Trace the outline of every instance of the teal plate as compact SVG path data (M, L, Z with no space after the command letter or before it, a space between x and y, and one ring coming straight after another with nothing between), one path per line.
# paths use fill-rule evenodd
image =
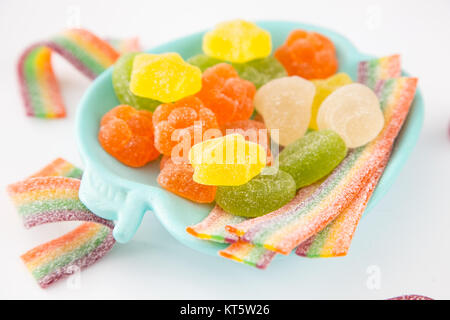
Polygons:
M159 172L159 162L155 161L144 167L136 169L121 164L102 149L97 138L100 120L105 113L119 104L112 86L112 69L110 68L95 80L83 97L77 111L76 129L78 147L84 163L85 168L80 190L80 199L91 211L101 217L117 221L113 235L118 242L127 242L132 238L146 212L152 211L167 230L178 240L185 245L194 249L208 254L217 255L217 251L226 247L227 245L196 239L185 231L186 227L197 223L207 216L213 205L200 205L184 199L162 189L157 183L156 179ZM365 211L370 211L388 190L409 156L418 138L424 118L424 102L418 90L407 120L397 141L392 155L380 181ZM355 80L358 62L374 57L359 52L346 38L330 30L302 23L278 21L262 21L257 24L271 33L274 48L280 46L285 40L289 32L297 28L316 31L328 36L335 44L339 61L339 71L346 72ZM185 59L201 52L201 47L203 32L183 37L147 51L153 53L178 52Z

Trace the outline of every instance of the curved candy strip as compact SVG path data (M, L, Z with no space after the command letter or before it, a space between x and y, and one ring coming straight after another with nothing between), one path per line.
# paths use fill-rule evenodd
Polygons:
M238 236L231 234L226 231L225 226L229 224L236 224L245 220L246 218L233 215L226 212L220 207L216 205L207 217L199 223L193 226L186 227L186 231L192 235L200 239L209 240L222 243L233 243L238 240Z
M138 52L142 51L140 45L139 40L136 36L132 38L124 39L109 38L108 37L107 42L121 54L127 53L130 52Z
M54 37L47 41L40 42L31 46L24 51L19 60L17 68L22 97L23 97L27 115L36 117L47 118L57 118L64 117L66 113L59 86L52 68L51 59L52 52L56 52L71 63L77 69L91 79L93 79L114 63L120 54L109 44L88 31L83 29L70 29Z
M22 259L33 276L38 282L40 286L44 288L63 277L92 264L101 258L111 249L115 242L111 232L114 226L112 222L98 217L89 211L78 198L78 191L80 184L80 179L58 176L53 176L59 172L64 175L72 175L76 172L81 173L79 169L62 159L58 159L37 173L48 176L34 177L8 186L8 191L19 213L23 219L25 227L29 228L46 223L65 221L88 221L65 235L35 248L22 255Z
M257 247L252 244L243 242L236 242L227 247L226 249L219 251L219 255L223 256L223 257L261 269L265 269L270 263L273 259L277 253L266 249L262 247Z
M413 78L397 78L399 79L380 80L377 84L375 90L378 94L385 117L385 126L377 138L366 146L358 148L350 152L344 160L325 181L309 199L293 209L268 221L264 221L255 225L243 236L242 240L252 243L283 254L288 254L298 245L323 229L345 209L357 195L390 151L394 141L406 117L415 94L417 79Z

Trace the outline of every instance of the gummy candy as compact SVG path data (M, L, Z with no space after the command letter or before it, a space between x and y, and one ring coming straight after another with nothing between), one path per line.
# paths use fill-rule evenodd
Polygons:
M286 69L289 75L297 75L307 79L324 79L334 74L338 68L338 63L334 45L330 39L318 33L301 30L294 30L289 35L285 43L275 51L275 56L283 65Z
M187 58L187 62L197 67L203 72L207 69L221 63L226 62L223 60L217 59L204 54L198 54L194 56L193 56L188 59Z
M121 162L129 166L136 167L140 167L155 159L159 156L159 152L154 146L153 141L154 135L153 131L152 114L150 111L142 110L137 110L130 106L126 105L119 105L108 112L104 115L101 121L98 139L104 150Z
M201 100L193 96L190 96L170 104L163 104L158 107L153 114L153 121L155 128L155 146L163 155L172 156L172 151L177 144L184 143L185 134L190 142L186 148L187 150L182 149L183 154L178 153L174 156L187 158L187 152L194 143L195 134L194 129L195 122L198 121L202 133L209 129L219 128L216 118L213 112L204 106ZM219 136L221 135L221 131L217 129Z
M135 95L160 101L164 103L173 102L196 93L201 89L201 73L200 69L185 62L179 54L175 53L167 53L163 54L139 54L134 57L130 83L130 91Z
M263 122L247 119L249 120L241 120L227 123L221 126L222 133L225 135L236 133L242 135L248 141L260 144L267 152L267 164L271 164L270 138L266 127Z
M234 62L245 62L260 58L267 57L271 52L271 38L270 33L262 29L255 24L251 22L240 20L233 20L218 24L215 29L205 34L203 40L203 50L206 55L219 59Z
M287 76L286 71L281 63L277 59L272 56L261 59L253 60L246 63L233 63L232 65L238 73L241 78L250 81L254 84L256 88L260 88L263 85L271 80Z
M382 102L382 108L386 118L386 124L382 131L375 140L366 146L351 151L336 169L328 176L319 189L301 205L278 216L274 219L253 224L251 228L243 235L243 240L283 254L289 254L293 249L312 236L323 229L350 205L357 195L367 184L368 180L379 167L385 157L390 151L397 135L407 115L414 97L417 82L417 78L399 78L378 81L377 92Z
M364 145L375 138L379 134L383 127L384 123L384 117L380 108L380 104L378 99L374 92L363 84L355 83L341 87L329 95L322 104L318 112L317 121L319 129L331 129L337 132L342 137L349 148L355 148Z
M154 111L157 106L161 104L159 101L137 96L130 91L130 81L134 59L136 55L141 53L129 53L121 56L116 62L113 67L112 77L112 81L115 92L118 99L120 103L132 106L136 108L145 110Z
M285 146L303 136L307 130L311 115L311 107L315 92L315 88L311 81L295 76L276 79L269 82L260 88L255 95L254 104L257 112L261 114L268 129L271 130L271 136L273 140L283 146ZM273 135L272 129L279 129L279 136Z
M311 119L308 127L314 130L318 130L317 121L317 114L320 106L327 96L331 94L335 90L340 87L344 85L351 84L353 80L345 73L339 73L323 80L312 80L316 88L316 93L313 101L311 115Z
M296 188L295 182L291 175L279 169L275 174L260 174L245 184L238 186L217 186L216 200L217 204L227 212L235 215L247 217L257 217L276 210L286 204L295 196Z
M240 120L244 120L249 119L253 111L253 99L256 90L254 85L249 81L241 79L231 65L225 63L221 63L207 69L203 74L202 79L202 90L195 95L202 100L206 107L212 110L216 115L219 124Z
M260 173L266 164L266 151L261 145L248 141L240 134L231 134L226 136L205 141L197 144L192 147L189 153L189 160L195 170L193 180L199 183L209 185L235 186L244 184L252 178Z
M271 80L278 78L285 77L287 74L284 68L280 62L272 56L268 56L268 57L251 61L244 63L231 63L231 64L241 78L249 81L253 83L257 89ZM190 63L198 67L203 71L211 67L224 61L201 54L192 57L187 60Z
M157 181L163 188L180 196L198 203L210 203L214 201L216 190L216 186L209 186L196 183L193 179L194 169L189 163L181 161L174 163L172 159L168 158L158 176Z
M323 130L309 133L285 147L280 153L278 159L280 169L290 174L296 182L297 189L311 184L317 181L327 175L345 158L347 151L345 143L338 134L331 130Z

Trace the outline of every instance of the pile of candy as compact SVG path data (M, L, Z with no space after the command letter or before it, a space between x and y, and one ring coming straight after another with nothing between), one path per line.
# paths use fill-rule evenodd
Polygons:
M121 105L108 112L100 123L99 140L104 149L119 161L130 166L142 166L162 155L158 183L167 190L195 202L202 203L216 202L216 206L205 220L186 229L190 234L203 239L234 244L219 253L223 256L262 268L266 267L277 253L288 254L294 250L300 256L339 256L347 253L356 226L389 158L391 148L407 114L414 96L417 79L401 78L399 55L360 63L357 84L346 73L337 73L338 62L333 42L322 34L295 29L271 57L271 34L252 23L240 19L220 24L203 37L203 53L192 57L185 62L177 53L154 54L136 53L124 55L114 64L113 85Z

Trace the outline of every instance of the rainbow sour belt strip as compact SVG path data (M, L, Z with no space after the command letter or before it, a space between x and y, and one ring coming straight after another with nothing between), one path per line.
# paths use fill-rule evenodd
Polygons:
M18 62L17 69L21 91L27 115L42 118L58 118L65 117L66 113L58 82L53 71L51 60L51 56L53 52L57 53L64 58L77 69L91 79L95 78L115 62L119 56L120 52L113 48L108 42L103 40L86 30L82 29L70 29L46 41L43 41L32 45L25 50L20 57ZM136 50L136 39L126 45L116 42L117 45L122 45L122 49Z
M225 228L226 225L231 224L238 223L244 221L246 218L233 215L226 212L221 208L217 204L206 218L196 225L187 227L186 231L192 235L200 239L209 240L222 243L233 243L238 240L238 236L228 233Z
M408 112L414 96L417 83L417 78L399 78L378 81L375 90L380 100L385 117L385 126L377 138L366 146L355 149L349 153L345 159L313 194L308 200L291 210L267 221L262 221L256 224L247 231L242 238L243 241L249 242L283 254L288 254L298 245L323 229L347 207L364 186L389 152L397 135L400 130Z
M368 184L348 207L322 231L305 241L296 248L296 255L307 257L335 257L347 255L353 236L357 226L371 196L382 174L389 159L390 153L389 151L379 168L370 179ZM401 76L400 59L398 55L368 61L360 62L358 70L358 82L368 85L379 79L397 78Z
M78 192L80 184L80 179L55 175L57 174L73 176L81 173L81 170L62 159L57 159L29 179L8 186L8 191L20 215L23 219L25 227L29 228L46 223L65 221L87 221L66 235L39 246L22 255L22 259L29 270L43 289L63 277L71 274L94 263L105 255L113 246L115 241L112 235L113 223L98 217L90 212L78 199Z
M270 263L276 255L276 252L268 250L262 247L255 246L252 244L244 242L236 242L227 247L227 248L218 252L223 257L242 263L261 269L265 269Z

